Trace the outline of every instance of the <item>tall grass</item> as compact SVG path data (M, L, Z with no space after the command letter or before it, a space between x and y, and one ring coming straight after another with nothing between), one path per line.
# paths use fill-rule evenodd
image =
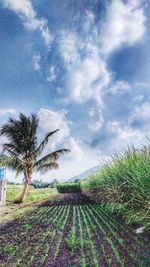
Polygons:
M58 183L57 185L57 189L59 193L79 193L81 191L80 182L76 183Z
M141 149L137 150L133 147L123 153L111 158L104 166L99 172L89 178L87 182L84 186L89 192L91 196L96 202L100 202L105 205L108 211L113 212L121 213L128 223L136 223L143 227L150 228L150 148L144 147Z

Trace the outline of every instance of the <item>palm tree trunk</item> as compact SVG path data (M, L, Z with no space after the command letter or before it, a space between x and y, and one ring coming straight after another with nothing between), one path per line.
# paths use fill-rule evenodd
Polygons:
M25 180L23 189L20 195L18 195L20 196L16 198L14 202L15 203L22 203L24 198L26 195L28 190L29 182L28 180Z

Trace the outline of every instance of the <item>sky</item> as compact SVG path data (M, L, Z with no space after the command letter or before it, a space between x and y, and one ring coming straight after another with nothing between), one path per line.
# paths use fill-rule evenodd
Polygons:
M38 173L33 175L34 180L42 177L44 181L51 181L55 178L59 180L66 180L92 167L100 165L108 158L115 153L119 153L128 146L134 145L136 148L149 143L150 133L150 29L150 4L148 0L57 0L53 1L47 0L40 1L34 0L0 0L0 7L0 126L6 123L10 116L17 117L20 112L27 114L37 113L40 120L38 135L40 140L50 130L60 129L56 136L51 138L44 153L61 148L71 148L71 153L62 157L59 161L61 167L42 176ZM8 178L13 180L15 175L7 171ZM4 138L0 138L0 144L4 143Z

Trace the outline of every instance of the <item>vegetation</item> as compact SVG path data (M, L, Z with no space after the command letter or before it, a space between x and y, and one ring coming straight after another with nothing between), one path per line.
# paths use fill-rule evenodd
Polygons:
M76 183L61 183L57 184L57 189L59 193L77 193L81 192L81 189L80 182Z
M24 199L24 203L28 204L28 203L41 201L49 197L54 194L57 194L57 190L55 189L49 189L51 188L45 189L34 189L34 187L30 185L29 188L28 193L25 197ZM8 184L7 186L6 197L6 201L9 202L14 202L19 192L20 194L22 190L22 185L13 185Z
M56 188L57 183L58 183L56 179L55 179L51 182L43 182L42 179L40 180L32 180L30 184L31 185L35 188Z
M41 156L51 136L52 136L59 131L57 130L47 133L45 137L42 142L38 145L37 138L37 133L39 121L35 113L28 117L23 114L20 114L19 119L10 118L7 124L3 125L1 129L0 134L7 137L8 142L3 144L3 151L6 155L0 157L0 161L1 165L6 166L16 172L16 177L20 173L24 173L24 186L23 190L20 195L15 201L17 203L21 203L23 200L28 190L28 187L32 177L33 171L39 171L42 173L46 172L47 170L59 168L57 161L59 157L70 150L64 149L57 150L42 157Z
M91 194L92 199L105 205L105 209L109 212L116 212L124 217L128 223L135 223L144 228L150 228L150 214L149 210L150 206L150 149L146 147L138 150L133 147L123 153L114 157L104 165L104 167L97 173L91 176L86 183L83 184L84 188Z
M30 184L32 186L35 188L48 188L49 187L50 189L51 185L51 184L47 182L43 182L42 179L40 180L32 180Z
M36 266L79 266L83 267L90 266L109 266L107 267L116 266L124 267L127 266L146 267L150 264L147 252L148 252L148 246L147 239L136 234L127 226L114 218L106 212L104 207L102 207L98 204L88 204L76 205L56 205L36 207L29 213L10 223L1 229L0 244L0 266L9 266L13 263L14 266L25 266L29 267Z

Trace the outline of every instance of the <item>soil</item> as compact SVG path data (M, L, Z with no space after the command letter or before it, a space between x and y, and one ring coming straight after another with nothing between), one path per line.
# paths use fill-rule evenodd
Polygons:
M44 206L59 205L74 205L79 204L77 205L81 204L80 205L86 204L93 203L93 202L89 197L84 194L78 193L67 193L65 194L61 194L57 196L57 199L56 197L52 199L52 198L48 200L41 203L40 206Z
M34 209L23 214L18 218L0 227L0 267L47 267L78 267L83 266L83 256L85 259L87 267L141 267L146 267L150 266L150 257L148 247L149 242L146 236L136 234L131 228L124 224L122 220L105 213L100 205L94 204L85 194L60 194L59 198L49 199L35 206ZM73 219L74 218L75 233L74 240L70 239L73 227ZM71 244L72 240L75 242L75 246L72 250ZM82 236L80 230L80 229L82 229Z

